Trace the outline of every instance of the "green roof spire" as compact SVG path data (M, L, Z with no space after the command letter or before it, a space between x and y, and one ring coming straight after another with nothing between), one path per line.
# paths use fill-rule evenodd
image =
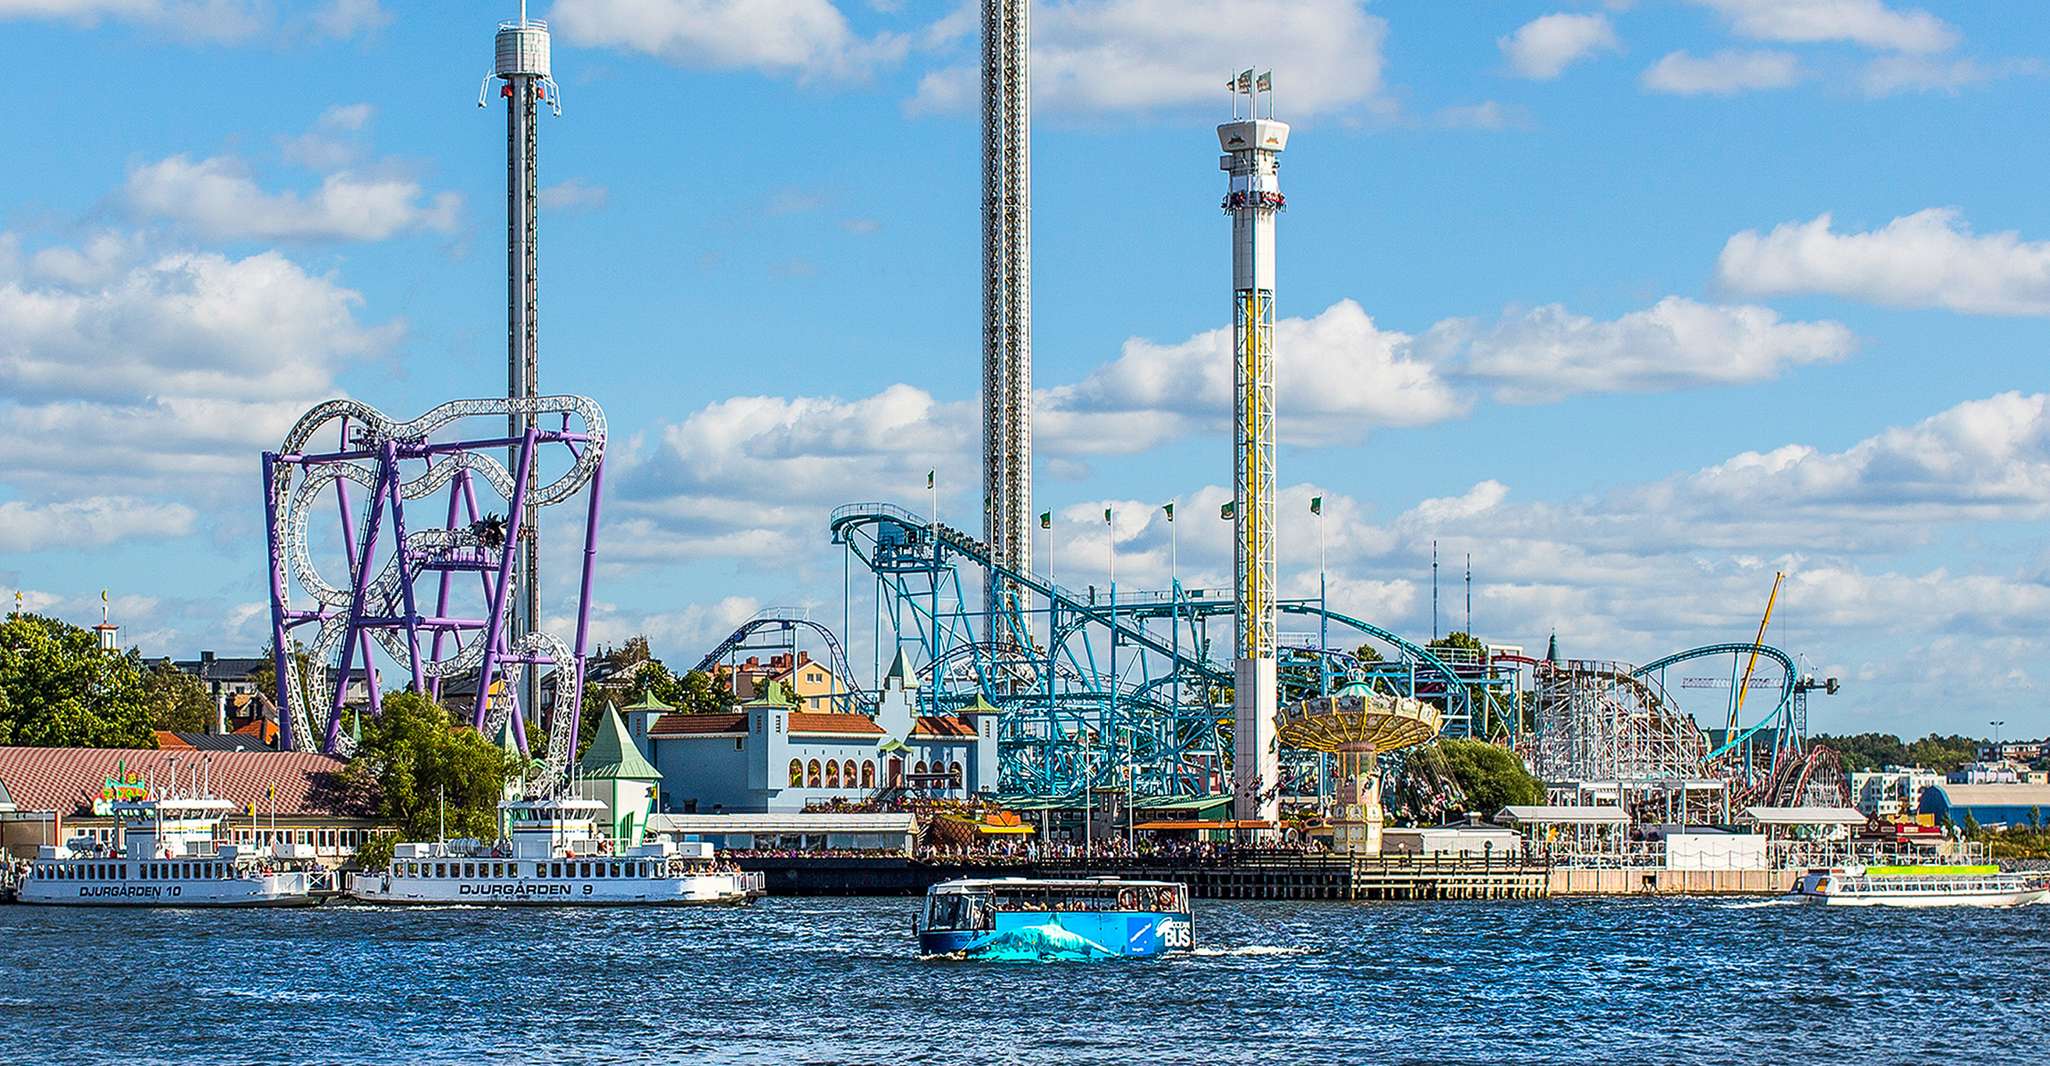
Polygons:
M598 731L577 766L577 776L587 779L618 779L648 781L659 781L662 775L640 752L628 735L623 720L617 710L608 706L602 718Z

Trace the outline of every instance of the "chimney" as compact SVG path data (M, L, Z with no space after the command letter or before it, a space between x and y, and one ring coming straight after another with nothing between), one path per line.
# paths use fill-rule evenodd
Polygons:
M228 694L223 690L218 696L213 732L217 734L225 734L229 732L227 723L228 719L227 705L228 701Z

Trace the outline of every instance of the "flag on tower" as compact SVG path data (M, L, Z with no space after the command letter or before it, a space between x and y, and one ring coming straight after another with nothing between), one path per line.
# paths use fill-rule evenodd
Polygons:
M930 489L934 488L936 483L936 470L929 470L927 480L927 488Z
M1224 520L1234 520L1236 513L1236 501L1225 501L1220 508L1220 518Z
M1323 496L1313 496L1310 501L1310 510L1313 515L1321 516L1323 508Z
M1112 516L1113 512L1111 508L1106 508L1104 512L1104 521L1108 524L1112 524Z
M1175 509L1175 505L1172 501L1163 505L1163 510L1167 520L1170 524L1174 521Z
M1040 528L1044 530L1050 530L1052 514L1050 511L1040 513L1039 520Z
M1254 70L1249 68L1239 73L1236 79L1236 89L1241 92L1252 92L1254 85Z
M1272 70L1258 74L1256 82L1256 90L1263 92L1272 92Z

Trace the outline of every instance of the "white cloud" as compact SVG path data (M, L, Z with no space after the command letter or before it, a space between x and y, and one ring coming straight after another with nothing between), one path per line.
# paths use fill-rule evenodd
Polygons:
M2043 69L2041 62L2029 60L2006 61L1989 65L1970 58L1947 60L1911 55L1888 55L1874 58L1866 64L1859 76L1860 89L1868 96L1879 97L1904 92L1938 92L1954 94L1962 89L2007 77L2040 74Z
M2015 231L1975 236L1956 208L1933 208L1896 218L1879 230L1838 233L1828 213L1807 222L1782 223L1765 235L1748 230L1730 237L1718 259L1718 282L1735 291L1760 294L1824 293L1897 307L1937 307L1974 314L2050 315L2050 241L2024 241Z
M1856 342L1850 330L1834 322L1785 322L1771 309L1755 306L1708 305L1671 295L1649 308L1604 321L1572 313L1556 303L1484 324L1474 319L1451 319L1435 325L1419 342L1419 350L1449 371L1490 387L1496 400L1515 403L1547 402L1578 393L1663 391L1692 386L1746 383L1771 379L1791 366L1842 359Z
M1216 108L1225 103L1224 80L1250 62L1276 66L1277 89L1290 116L1301 117L1375 104L1381 91L1386 23L1357 0L1056 0L1039 6L1033 13L1032 71L1034 100L1040 114L1150 112L1188 107ZM924 75L906 110L914 114L970 111L977 101L974 65L953 65Z
M1276 322L1276 406L1289 414L1280 424L1283 438L1298 442L1357 440L1375 426L1427 424L1458 415L1465 406L1429 364L1408 355L1408 335L1380 330L1357 302L1342 300L1311 319L1287 318ZM1042 435L1053 450L1086 453L1137 451L1191 431L1222 428L1233 405L1232 329L1221 326L1168 346L1138 338L1127 340L1117 360L1096 369L1075 385L1044 389L1036 409Z
M892 33L863 39L831 0L558 0L548 16L567 39L584 46L621 48L650 55L678 65L716 69L751 69L803 79L865 79L880 65L895 63L908 52L908 40Z
M453 191L428 196L416 181L341 173L328 174L317 189L305 196L295 192L268 193L260 189L237 159L218 157L198 161L181 154L130 170L124 192L130 209L139 214L169 220L200 236L213 239L304 240L329 239L374 241L423 230L450 232L456 227L462 199Z
M1956 30L1937 17L1919 9L1896 10L1879 0L1694 0L1696 4L1716 10L1739 35L1755 39L1786 43L1846 42L1883 50L1914 53L1943 52L1955 46L1961 38Z
M546 209L568 211L597 210L606 206L608 199L607 187L578 178L572 178L555 184L542 186L538 193L542 207Z
M1569 65L1603 51L1618 51L1621 45L1605 13L1579 14L1556 13L1543 16L1523 25L1512 34L1498 39L1497 44L1515 72L1523 77L1543 80L1555 78Z
M1527 113L1521 107L1507 107L1496 101L1489 100L1470 105L1455 105L1441 108L1431 116L1431 124L1441 128L1452 129L1500 130L1514 128L1527 128L1530 124Z
M87 496L40 504L16 500L0 501L0 551L26 552L93 548L132 538L172 539L191 533L198 513L188 506L127 497Z
M11 457L0 483L51 497L160 492L168 482L245 494L253 455L273 444L307 405L334 393L334 372L342 361L380 355L398 338L400 325L366 325L358 317L362 296L327 277L312 275L275 251L235 259L214 253L174 252L143 255L138 247L121 256L104 256L91 268L0 279L0 453ZM35 258L56 263L67 258L47 248Z
M1746 91L1788 88L1803 77L1798 59L1788 52L1722 50L1707 57L1696 57L1683 50L1668 53L1644 72L1642 80L1646 87L1655 91L1684 95L1726 95Z
M380 28L392 19L377 0L328 0L307 10L293 12L281 22L270 0L0 0L0 18L61 20L92 28L104 22L121 22L159 28L188 40L217 43L239 43L283 32L290 36L313 35L337 38L350 37Z

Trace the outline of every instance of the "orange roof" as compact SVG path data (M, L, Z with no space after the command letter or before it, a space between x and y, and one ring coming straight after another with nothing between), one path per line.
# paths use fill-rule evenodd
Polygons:
M651 736L715 735L747 732L748 727L746 713L701 714L671 713L662 715L649 730Z
M337 816L368 816L342 789L339 774L345 763L329 756L303 752L229 751L205 753L133 749L51 748L0 746L0 778L21 810L53 810L65 815L88 813L109 778L122 768L168 789L172 779L172 760L176 759L179 782L198 781L201 766L214 795L245 808L253 802L264 812L273 808L266 791L275 788L275 809L282 814L311 814Z
M250 722L235 730L234 734L257 737L264 744L275 744L277 740L277 726L275 722L265 719L260 719Z
M165 730L154 730L158 750L194 750L192 745L185 741L174 732Z
M977 734L975 726L963 718L954 715L920 716L914 724L911 735L915 737L930 737L975 738Z
M861 736L884 736L884 730L869 716L856 713L821 713L792 711L789 716L789 732L793 734L801 733Z

